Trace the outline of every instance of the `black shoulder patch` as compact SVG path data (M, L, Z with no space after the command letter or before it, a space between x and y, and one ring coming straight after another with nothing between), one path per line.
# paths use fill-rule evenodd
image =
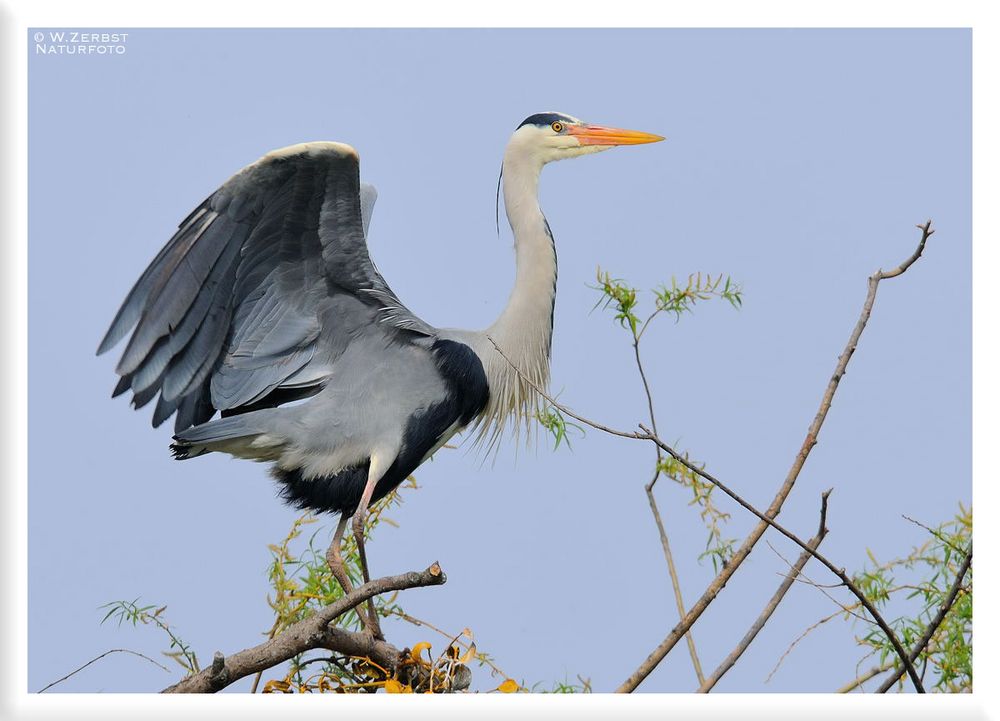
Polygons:
M463 343L443 339L439 339L433 344L432 349L438 370L448 385L450 393L454 396L461 424L466 425L485 408L489 397L489 389L484 368L479 358L471 348Z

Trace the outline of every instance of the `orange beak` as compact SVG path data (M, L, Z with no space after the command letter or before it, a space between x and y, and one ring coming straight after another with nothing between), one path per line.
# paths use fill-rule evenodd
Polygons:
M578 126L571 125L567 127L567 133L577 138L581 145L603 145L608 146L631 145L651 143L662 141L665 137L638 131L606 127L595 125L582 124Z

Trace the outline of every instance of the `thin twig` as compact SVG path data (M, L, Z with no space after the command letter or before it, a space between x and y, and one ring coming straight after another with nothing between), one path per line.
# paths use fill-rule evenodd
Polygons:
M846 615L852 616L856 619L864 623L873 624L872 620L854 612L854 609L861 605L858 601L848 606L842 603L829 593L828 588L840 588L843 584L821 584L817 583L807 576L804 571L800 571L796 577L793 577L795 583L801 583L817 589ZM786 559L769 541L765 541L769 548L791 569L793 564Z
M779 658L774 667L765 679L763 683L767 684L778 670L786 658L803 639L820 626L840 616L843 611L837 611L822 618L808 627L793 640ZM857 608L860 604L855 603L851 608Z
M856 678L837 689L835 693L839 693L843 694L852 692L855 688L860 688L864 691L863 684L869 680L880 674L898 667L898 660L894 658L871 668L863 674L859 674L856 667ZM937 646L932 643L927 646L926 651L928 656L937 652ZM858 662L857 667L859 667L864 660L876 654L879 650L873 649ZM921 675L922 681L925 674L927 666L927 656L924 657L924 665L921 671Z
M661 544L667 564L679 617L683 619L686 613L678 575L666 532L655 498L653 490L650 486L645 486L645 492L660 536ZM689 629L685 636L690 656L699 684L704 683L704 676L691 630Z
M830 588L840 588L844 585L840 583L834 584L818 584L811 580L801 571L797 577L793 577L794 582L815 588L821 592L841 610L836 612L832 616L837 616L843 614L845 617L850 616L856 620L866 624L875 625L873 620L855 612L861 605L858 601L846 605L838 600L825 589ZM888 590L892 592L899 590L899 587L894 587ZM786 563L791 569L792 564L786 561ZM768 542L768 546L772 545Z
M134 655L146 660L169 673L169 669L163 665L143 654L129 649L121 648L117 648L106 651L59 679L50 683L36 693L43 693L50 688L66 680L89 666L99 660L113 653L126 653Z
M654 405L651 390L644 369L639 348L640 337L633 332L633 346L635 361L643 386L647 402L650 421L655 432L657 427L655 418ZM650 483L650 488L654 483L659 473L658 469ZM657 449L657 459L660 460L661 456L659 449ZM647 324L651 320L653 316L647 319Z
M902 513L903 518L925 530L944 544L960 555L966 553L962 549L956 546L938 531Z
M803 574L783 574L779 573L779 575L785 578L791 578L794 583L801 583L813 587L819 590L839 588L844 584L838 583L822 584L811 580ZM787 566L792 569L792 564L786 561ZM775 550L772 545L772 550ZM770 547L769 542L767 542Z
M849 693L856 688L860 687L869 680L885 672L897 667L899 663L893 660L871 668L863 674L860 675L850 682L837 689L836 693Z
M647 434L618 430L587 418L578 414L569 408L561 404L527 376L521 370L507 355L492 337L487 334L487 338L501 356L530 387L550 404L562 413L595 429L612 435L635 440L648 440Z
M822 492L819 527L817 533L808 543L809 550L803 551L792 568L791 573L787 575L758 617L736 647L719 665L709 678L704 681L698 689L698 693L708 693L728 670L732 668L756 637L773 614L816 549L825 537L828 531L826 524L828 498L833 488Z
M962 582L971 565L973 549L971 540L962 564L958 571L954 582L945 601L941 604L935 617L928 625L923 634L905 659L911 663L917 659L926 647L952 607L962 586ZM878 693L884 693L890 689L902 675L902 670L896 670L878 689Z
M934 234L935 230L931 228L932 221L928 220L923 224L919 224L915 227L922 229L922 236L914 253L907 259L897 267L887 272L879 271L877 274L878 280L893 278L903 274L914 262L920 258L925 247L926 243L930 236Z
M319 656L321 657L315 657L301 661L295 665L296 670L300 670L311 664L320 662L333 663L337 663L337 659L333 656L325 657Z
M332 662L340 671L343 678L348 678L353 683L358 683L359 679L357 675L350 670L339 660L335 656L331 656Z
M665 309L659 306L643 323L636 336L636 340L640 340L653 319Z

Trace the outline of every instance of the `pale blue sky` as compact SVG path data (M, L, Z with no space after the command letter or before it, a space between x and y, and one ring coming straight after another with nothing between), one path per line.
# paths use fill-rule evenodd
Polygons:
M124 56L30 56L29 121L29 688L33 691L108 648L126 646L155 656L164 645L156 630L98 626L100 603L135 596L170 607L166 615L204 660L255 643L271 624L266 593L267 544L279 540L297 514L280 503L264 466L212 456L180 464L170 459L168 427L149 429L150 409L132 413L124 399L110 400L116 353L96 359L92 353L125 292L182 218L231 173L269 149L313 138L349 142L362 154L362 175L381 191L371 230L371 253L397 294L419 315L438 326L484 327L500 312L514 275L509 230L495 237L493 197L503 145L523 117L545 109L665 135L667 142L549 166L543 173L541 199L560 251L552 388L582 413L624 429L644 419L644 401L624 333L593 307L595 265L645 288L695 271L729 273L745 287L743 311L713 302L676 325L666 319L643 341L662 431L750 499L765 506L784 477L863 301L868 274L907 257L919 236L913 224L932 217L938 229L920 264L882 287L872 320L782 520L806 536L815 530L820 490L833 486L826 554L853 571L864 564L866 546L884 558L906 552L923 534L899 514L937 524L971 499L971 34L966 31L683 31L245 31L130 30ZM421 485L368 547L373 572L382 576L440 561L450 578L446 587L408 592L400 601L409 612L456 632L467 626L507 673L530 682L589 677L598 691L616 688L677 621L664 562L644 493L652 449L590 432L568 451L501 449L492 465L465 451L443 453L416 474ZM834 608L814 589L797 587L745 657L720 683L718 691L829 691L850 678L859 655L850 626L831 622L805 640L768 686L762 680L794 636ZM784 565L763 542L694 629L708 671L729 651L779 582ZM696 563L706 535L684 492L664 485L659 494L688 601L696 599L713 575L711 563ZM132 656L107 658L59 687L65 691L158 691L172 677ZM678 647L641 688L645 691L690 690L696 685L684 647ZM386 623L387 636L398 645L439 640L413 627ZM754 520L729 507L729 536L742 537ZM786 556L795 549L768 535Z

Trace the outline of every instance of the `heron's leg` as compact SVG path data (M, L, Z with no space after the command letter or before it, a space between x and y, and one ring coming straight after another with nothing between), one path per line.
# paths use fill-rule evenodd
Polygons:
M342 587L344 594L347 595L351 593L353 589L349 576L346 571L341 553L342 541L349 517L347 514L342 514L339 521L332 541L326 555L327 561L334 576Z
M368 515L368 508L375 487L383 472L373 455L370 462L368 478L356 511L353 517L352 527L358 550L364 583L369 583L370 577L366 557L364 538L365 523ZM373 598L367 601L369 621L366 626L375 638L383 639L376 613Z

